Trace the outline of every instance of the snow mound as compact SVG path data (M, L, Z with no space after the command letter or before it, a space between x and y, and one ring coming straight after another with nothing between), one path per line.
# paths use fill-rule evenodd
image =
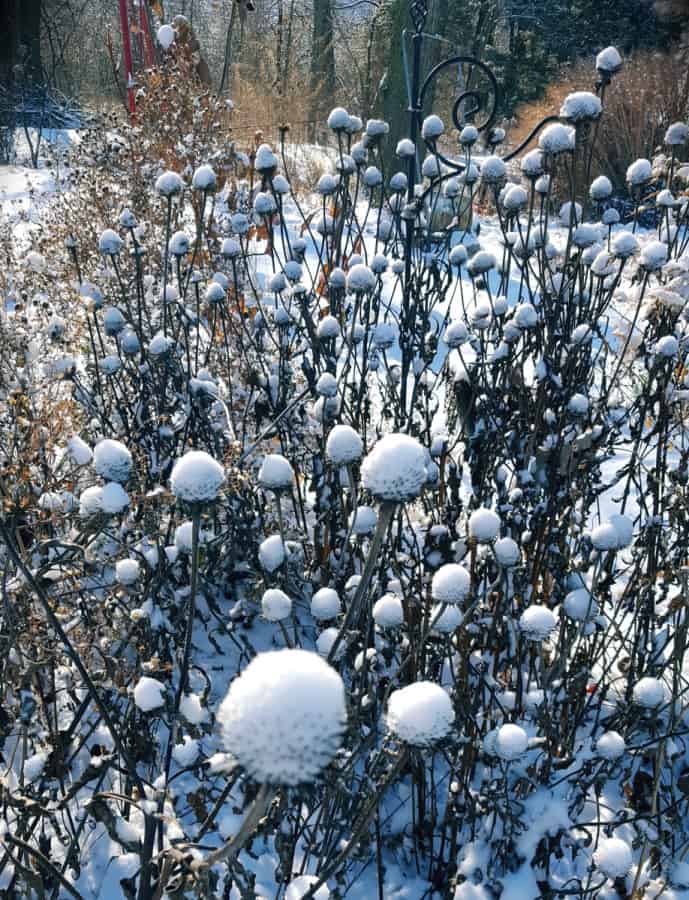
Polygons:
M455 718L450 697L438 684L427 681L420 681L395 691L390 695L386 719L387 727L398 739L415 747L427 747L445 738L450 731Z
M263 783L291 785L313 782L333 758L339 748L346 721L345 691L342 679L318 654L300 649L285 649L279 651L260 653L232 683L218 710L218 718L226 749L236 757L251 777Z

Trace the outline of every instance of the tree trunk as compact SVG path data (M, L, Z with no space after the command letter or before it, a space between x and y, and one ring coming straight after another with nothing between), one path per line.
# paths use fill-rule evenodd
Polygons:
M333 30L333 20L331 0L314 0L313 7L312 55L311 72L312 106L312 116L314 120L319 120L327 112L327 108L333 105L335 90L335 64Z
M396 146L399 140L408 134L409 124L409 103L403 57L402 31L409 26L407 0L395 0L390 9L385 27L390 35L390 44L388 50L387 63L380 98L380 114L389 123L390 131L384 144L385 164L387 170L400 164L394 155Z
M24 75L40 81L42 76L41 51L41 0L0 0L0 79L5 85L12 80L14 67L21 64L24 69Z

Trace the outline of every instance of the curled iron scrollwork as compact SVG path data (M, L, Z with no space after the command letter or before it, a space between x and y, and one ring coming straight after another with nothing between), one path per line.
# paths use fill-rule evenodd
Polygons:
M428 5L426 0L412 0L410 7L410 14L415 31L417 34L423 31L428 14Z

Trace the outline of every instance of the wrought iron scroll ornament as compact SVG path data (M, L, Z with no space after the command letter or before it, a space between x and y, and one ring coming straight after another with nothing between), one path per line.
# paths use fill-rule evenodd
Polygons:
M424 29L428 13L428 6L425 0L412 0L410 7L410 12L415 31L415 33L421 33Z
M408 176L408 203L419 209L427 195L442 182L465 172L471 158L453 159L440 152L437 140L422 136L424 106L432 86L441 74L452 67L465 66L473 73L477 71L485 81L487 89L482 91L470 87L459 94L452 107L452 123L459 133L466 124L473 124L478 133L487 135L485 143L492 153L504 137L504 131L493 128L499 109L500 91L497 79L491 68L483 61L472 56L457 55L441 61L424 76L422 72L422 49L425 36L424 30L429 11L427 0L410 0L410 15L413 26L411 37L413 47L411 76L409 86L410 139L417 149L420 135L426 148L445 168L445 172L432 179L430 185L419 192L418 161L415 157L409 161ZM547 125L557 122L572 124L568 119L556 114L550 114L543 118L517 147L502 155L501 159L507 163L523 152ZM595 91L602 101L613 72L599 69Z

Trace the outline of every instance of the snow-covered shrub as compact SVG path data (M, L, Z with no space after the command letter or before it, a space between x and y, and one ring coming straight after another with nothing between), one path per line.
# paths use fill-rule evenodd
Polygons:
M421 896L439 884L448 896L492 898L515 883L532 896L606 896L636 887L650 896L682 877L681 856L689 835L683 812L689 756L684 731L689 452L686 433L689 274L686 123L670 124L662 153L644 163L625 158L633 203L626 224L612 202L613 187L595 166L595 136L605 127L613 53L599 61L598 91L561 98L562 121L548 123L512 168L496 155L499 143L465 122L452 159L437 149L449 129L430 117L417 141L399 144L400 173L384 166L385 125L335 110L331 118L332 166L307 195L295 196L287 146L258 145L252 163L225 139L220 101L191 94L166 70L155 111L155 84L143 91L139 124L85 137L59 199L8 245L0 370L1 746L6 765L3 848L54 860L69 845L63 876L86 896L96 876L93 847L107 845L115 886L133 896L285 895L334 889L395 896L397 872L412 860ZM0 888L23 891L27 860L17 855ZM409 185L409 161L417 150L424 161L422 184ZM655 196L657 224L643 226L649 191ZM473 211L479 197L496 212L478 222ZM359 870L380 873L380 888L365 881Z

